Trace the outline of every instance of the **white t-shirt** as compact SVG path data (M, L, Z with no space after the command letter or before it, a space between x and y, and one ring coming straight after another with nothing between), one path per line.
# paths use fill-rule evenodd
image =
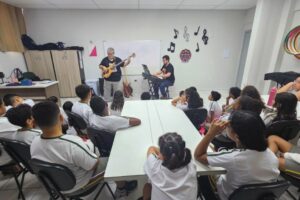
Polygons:
M87 124L89 124L90 119L89 121L89 119L91 114L92 114L92 110L90 106L88 104L79 102L75 102L72 108L72 112L73 112L79 115L84 119Z
M87 184L92 176L94 170L91 170L95 165L97 161L98 157L94 154L92 149L89 149L87 145L83 141L80 137L76 136L68 135L63 135L57 138L47 139L43 139L41 135L41 137L36 137L32 143L30 148L32 158L41 160L47 162L60 164L65 166L69 168L73 173L76 178L76 184L74 188L70 190L64 192L72 192L77 190L81 188Z
M233 150L217 152L213 153L209 153L207 157L209 165L215 167L222 167L226 169L227 173L220 176L217 182L217 188L219 196L222 200L227 200L233 191L237 189L241 186L247 184L254 184L270 182L276 181L280 173L278 169L279 165L278 159L270 149L260 152L253 150L249 150L233 149Z
M129 119L127 118L112 115L103 117L95 114L92 114L90 117L90 126L97 128L95 129L105 130L111 132L115 132L120 129L127 128L130 126L129 123Z
M152 189L151 198L153 200L197 200L197 182L196 167L192 161L186 166L179 169L173 170L172 171L162 165L162 160L158 159L155 155L151 154L148 157L144 167L145 172L150 180L152 185Z
M210 101L208 111L208 116L211 117L210 112L214 112L214 119L215 119L219 118L222 114L222 109L218 102L216 101Z
M32 107L35 105L34 101L31 99L25 99L23 102L23 104L26 104Z
M6 138L23 142L29 145L31 145L32 142L35 138L36 137L41 135L41 130L35 129L28 129L30 130L26 130L22 131L18 130L12 133L7 135Z

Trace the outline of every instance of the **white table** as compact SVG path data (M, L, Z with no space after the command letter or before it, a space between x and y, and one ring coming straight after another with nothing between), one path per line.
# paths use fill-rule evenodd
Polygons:
M185 115L183 111L171 105L170 101L166 100L156 100L152 101L126 101L122 113L123 116L130 116L140 118L142 122L141 125L134 127L118 131L116 134L114 142L106 170L105 177L108 180L131 180L142 176L146 176L143 169L144 164L146 160L146 155L147 151L150 146L158 146L158 138L165 133L170 132L176 132L182 136L186 143L186 146L191 150L192 154L200 141L201 141L202 137L194 127L193 125ZM197 171L199 175L210 175L226 173L226 171L222 168L214 168L206 166L196 161ZM209 151L213 151L210 148Z

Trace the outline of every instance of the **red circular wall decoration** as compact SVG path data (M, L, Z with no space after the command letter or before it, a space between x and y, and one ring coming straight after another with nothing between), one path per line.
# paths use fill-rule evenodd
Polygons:
M180 58L183 63L186 63L190 61L188 60L190 60L192 55L190 50L186 49L183 49L180 53Z
M284 41L284 48L286 52L290 54L295 56L296 58L300 59L300 26L296 26L298 27L293 28L287 35Z

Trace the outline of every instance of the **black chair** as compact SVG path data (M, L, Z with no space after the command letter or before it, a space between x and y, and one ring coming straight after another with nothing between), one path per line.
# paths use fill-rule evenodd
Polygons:
M31 167L28 162L31 158L30 151L30 146L27 144L23 142L15 140L12 140L4 138L0 138L0 142L3 146L5 150L13 160L14 162L19 164L21 170L19 174L15 178L19 191L19 198L21 195L22 199L25 199L22 189L24 181L25 176L27 172L31 172L33 175L33 171ZM18 176L21 175L21 181L19 184L18 180Z
M82 136L86 135L87 124L83 118L79 115L73 112L70 112L66 111L66 113L68 117L69 125L72 126L73 126L76 131L78 135L78 136Z
M184 111L186 115L190 120L193 124L197 130L198 130L201 124L206 120L207 116L208 113L206 109L202 108L199 108L195 109L191 109Z
M265 132L267 137L271 135L276 135L288 141L291 140L297 136L299 131L300 131L300 121L298 120L280 120L282 121L277 121L272 123L272 124L267 127L266 132Z
M299 189L297 190L299 191L300 189L300 177L296 177L290 174L283 172L281 172L281 176L288 181L294 186ZM297 200L297 198L293 196L289 190L287 190L287 193L295 200ZM299 195L298 200L300 200L300 196Z
M93 127L88 127L87 129L87 133L89 137L93 143L98 149L102 157L109 157L112 147L115 135L115 133L113 133L102 130L97 129Z
M102 183L102 185L96 195L94 199L98 199L97 198L105 186L108 188L113 198L116 199L112 191L107 182L104 182L104 172L106 171L101 172L101 176L93 181L92 181L82 188L70 193L66 193L66 191L71 190L76 184L76 179L74 175L71 170L64 166L59 164L55 164L35 159L33 159L29 162L38 178L44 186L52 199L58 199L59 197L64 200L69 199L79 199L90 194Z
M216 136L215 137L212 141L212 145L213 144L216 151L221 151L223 149L232 149L236 148L236 143L234 141L227 137L221 134Z
M271 183L255 184L251 184L242 186L236 190L230 195L229 200L274 200L279 199L279 198L287 189L290 185L291 184L287 181L283 180L284 181L279 181Z

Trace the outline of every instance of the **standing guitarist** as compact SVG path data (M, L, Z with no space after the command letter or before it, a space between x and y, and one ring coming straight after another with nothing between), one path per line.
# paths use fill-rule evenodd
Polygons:
M113 89L113 92L119 89L120 85L120 81L122 76L121 67L124 67L130 64L130 59L124 60L126 61L119 65L117 65L123 61L118 57L115 57L114 52L115 54L113 47L112 49L111 47L107 49L107 57L103 58L99 66L103 73L105 73L108 71L107 67L111 67L113 70L113 72L108 78L104 78L104 97L106 101L110 101L112 100L111 89Z

